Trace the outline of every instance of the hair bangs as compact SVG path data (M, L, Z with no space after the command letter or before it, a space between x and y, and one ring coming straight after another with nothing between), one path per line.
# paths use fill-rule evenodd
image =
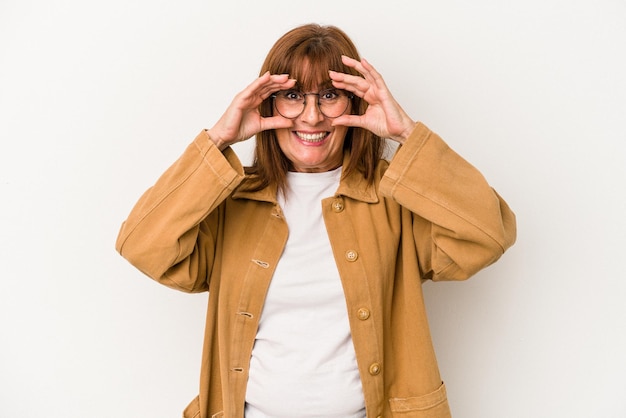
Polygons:
M307 92L317 91L317 89L332 87L329 70L338 71L343 71L343 67L345 67L341 61L341 52L327 49L302 48L296 52L292 58L288 72L292 78L296 79L298 88Z

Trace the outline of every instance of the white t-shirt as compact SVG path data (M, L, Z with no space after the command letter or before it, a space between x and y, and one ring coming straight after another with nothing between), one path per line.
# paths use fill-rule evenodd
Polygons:
M270 284L252 354L246 397L245 418L296 418L313 417L336 418L365 418L365 404L348 319L344 293L322 216L321 199L334 195L342 172L340 168L329 172L317 173L288 173L289 192L286 197L278 196L289 230L288 241Z

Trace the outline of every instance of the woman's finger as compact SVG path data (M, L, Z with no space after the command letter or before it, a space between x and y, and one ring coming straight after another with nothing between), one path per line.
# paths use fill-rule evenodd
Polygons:
M367 125L366 120L363 115L350 115L346 114L333 119L332 126L346 126L363 128L368 129Z
M289 78L288 74L272 75L268 72L266 72L254 81L240 93L240 98L245 101L250 102L249 106L256 107L262 101L266 99L274 92L283 89L292 87L295 83L295 80Z
M369 90L370 84L366 80L361 77L350 75L348 74L331 71L329 73L333 86L340 89L347 90L361 97Z
M275 129L289 128L293 126L293 120L284 118L279 116L273 116L271 117L264 117L260 119L260 131L263 131Z
M367 60L363 58L361 64L366 71L371 80L373 80L376 85L380 88L386 90L387 88L386 84L382 76Z
M274 81L272 80L268 83L264 85L258 93L261 97L263 101L272 95L271 94L275 93L276 91L283 90L291 88L295 85L296 81L295 79L289 79L287 76L284 80L281 76L281 78Z
M363 75L364 79L373 84L377 87L381 89L387 89L386 84L382 76L374 67L371 63L364 58L359 61L344 55L342 57L342 62L346 65L357 70Z

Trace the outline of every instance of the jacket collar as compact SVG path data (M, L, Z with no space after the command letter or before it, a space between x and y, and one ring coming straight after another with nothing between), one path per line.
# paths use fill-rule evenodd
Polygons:
M360 172L356 171L347 176L342 176L339 186L334 196L344 196L367 203L377 203L379 199L376 190L377 181L370 185L365 179ZM232 199L247 199L267 202L277 204L276 194L277 190L276 186L269 186L261 190L252 192L237 189L232 195ZM347 163L349 153L344 154L344 167ZM380 176L379 170L376 170L375 176Z
M351 173L347 176L342 176L339 186L334 196L344 196L367 203L377 203L379 199L376 190L378 182L376 180L373 184L369 184L360 172L356 171ZM344 158L344 164L346 161Z

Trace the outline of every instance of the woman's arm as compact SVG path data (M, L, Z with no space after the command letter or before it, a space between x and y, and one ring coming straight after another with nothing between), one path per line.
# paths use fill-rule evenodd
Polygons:
M200 292L208 289L207 277L212 265L217 229L219 225L219 206L232 192L243 179L243 168L233 151L229 147L222 154L206 131L202 131L188 147L182 155L139 200L122 226L116 242L116 250L139 270L163 284L187 292Z
M494 262L516 241L516 225L515 216L506 203L489 185L480 172L456 153L437 135L419 122L416 127L394 157L381 182L380 188L382 193L389 196L415 214L413 228L419 259L426 278L436 280L463 280Z
M140 199L119 232L116 247L118 251L142 272L164 284L183 291L194 292L206 290L208 285L206 281L212 265L217 231L220 226L220 205L233 191L243 179L243 168L229 145L246 140L262 130L281 128L291 126L293 121L278 117L261 117L258 107L274 91L291 87L296 83L286 75L272 75L266 72L236 95L222 116L212 128L201 132L183 154Z
M335 87L349 90L365 100L369 105L364 115L344 115L335 119L334 124L360 127L371 131L378 136L391 139L402 144L381 182L380 189L382 193L392 198L413 213L413 228L422 270L425 278L454 280L467 278L499 258L506 249L514 243L516 235L515 216L507 205L487 183L481 173L448 147L446 143L422 124L414 122L393 97L382 77L371 64L364 60L359 61L343 56L343 62L361 73L361 77L335 72L329 73Z

